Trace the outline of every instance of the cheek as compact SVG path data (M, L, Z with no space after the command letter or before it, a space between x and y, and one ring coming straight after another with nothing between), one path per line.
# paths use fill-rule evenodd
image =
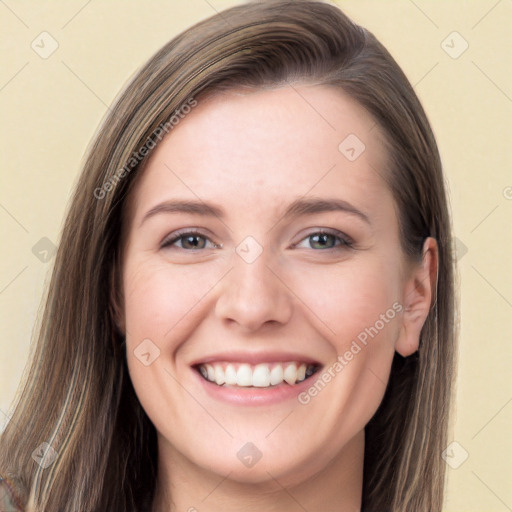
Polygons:
M400 286L400 269L396 263L391 264L383 257L368 255L352 262L345 262L337 266L318 267L314 271L303 269L287 278L292 282L298 296L304 298L304 302L323 325L322 331L339 354L350 348L351 341L359 339L363 344L365 340L372 339L386 340L394 342L399 329L401 305L398 301Z
M126 266L124 274L124 290L125 294L124 309L126 332L127 361L133 383L141 400L146 400L146 405L157 397L149 392L155 389L168 387L169 373L175 374L175 359L178 348L191 334L196 325L200 323L204 314L202 306L204 298L215 283L213 279L206 276L197 269L182 267L178 271L167 263L142 260Z
M403 307L398 300L399 294L399 267L386 264L384 259L375 257L350 265L340 265L339 269L330 268L327 272L316 272L314 280L303 273L296 283L309 283L296 293L302 297L308 297L305 301L321 321L322 329L332 348L332 359L302 398L301 402L311 408L311 414L321 414L325 421L333 425L344 424L344 428L339 431L340 440L349 431L351 435L366 424L377 410L385 391L394 354L394 347L400 329ZM326 411L324 403L337 404Z
M182 266L178 269L167 262L140 258L133 259L126 264L124 274L124 310L126 330L126 347L128 370L137 395L144 409L155 425L163 432L167 428L171 410L176 414L181 405L164 391L176 387L175 379L181 380L182 376L176 365L176 355L180 347L191 335L193 331L202 321L205 313L204 305L209 292L218 280L215 269L211 268L208 273L196 266Z
M125 312L127 336L131 338L133 342L139 339L150 338L163 349L169 349L166 345L176 339L182 339L179 335L199 311L202 300L215 285L221 275L217 277L215 271L203 272L199 266L181 266L178 270L167 262L142 262L127 266L124 277L125 303Z

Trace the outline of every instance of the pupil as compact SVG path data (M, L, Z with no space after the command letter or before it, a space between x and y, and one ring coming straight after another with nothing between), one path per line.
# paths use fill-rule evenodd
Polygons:
M314 235L313 238L315 243L319 243L320 245L325 246L327 243L327 238L330 237L332 242L332 235L328 234L320 234L318 235Z
M191 235L187 237L186 238L186 244L191 244L189 245L195 248L196 248L201 244L196 241L200 238L200 237L196 235ZM195 243L194 241L195 239Z

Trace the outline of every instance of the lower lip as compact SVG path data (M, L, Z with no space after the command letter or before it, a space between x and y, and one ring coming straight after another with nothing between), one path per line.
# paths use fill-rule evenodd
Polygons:
M295 385L290 385L286 383L282 383L274 387L265 388L253 387L234 387L220 386L205 379L196 370L192 370L208 395L215 399L232 404L242 406L250 406L269 405L295 399L296 401L299 394L309 388L315 380L314 375L307 379Z

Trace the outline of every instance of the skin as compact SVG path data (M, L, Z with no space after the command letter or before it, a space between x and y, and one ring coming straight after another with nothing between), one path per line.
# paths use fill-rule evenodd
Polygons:
M437 271L437 247L434 239L426 239L421 263L407 261L400 246L396 205L383 179L387 157L382 134L369 114L341 90L306 84L269 90L231 91L202 100L154 151L132 194L124 228L125 238L122 267L123 299L117 322L126 335L128 367L138 398L158 432L159 470L154 511L285 511L321 510L325 512L360 511L364 452L364 428L382 401L395 350L405 357L417 350L420 332L430 309ZM364 330L374 325L395 303L402 307L321 391L305 405L294 399L267 406L238 406L217 401L206 394L189 364L206 354L235 351L294 351L317 359L325 372ZM284 209L296 198L315 198L346 200L368 217L369 224L352 213L333 211L283 218ZM156 214L142 221L147 212L161 202L176 198L214 203L224 209L224 218L179 212ZM355 161L349 161L337 146L350 134L356 134L367 148ZM249 264L234 250L249 235L263 247L263 253ZM143 365L133 352L147 338L161 351L151 365ZM184 238L167 247L160 247L174 232L194 227L201 232L194 250ZM263 455L251 469L240 462L236 453L251 441ZM340 231L354 242L350 248L333 236L322 245L313 236L320 228Z

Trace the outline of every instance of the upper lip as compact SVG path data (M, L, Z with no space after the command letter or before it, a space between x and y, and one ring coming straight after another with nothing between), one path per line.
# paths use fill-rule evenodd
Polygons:
M316 360L308 356L290 352L245 352L229 351L231 352L218 353L204 356L199 359L194 360L190 365L193 366L210 363L221 362L246 363L254 365L262 363L285 362L291 362L289 361L304 363L312 365L319 365L320 363Z

